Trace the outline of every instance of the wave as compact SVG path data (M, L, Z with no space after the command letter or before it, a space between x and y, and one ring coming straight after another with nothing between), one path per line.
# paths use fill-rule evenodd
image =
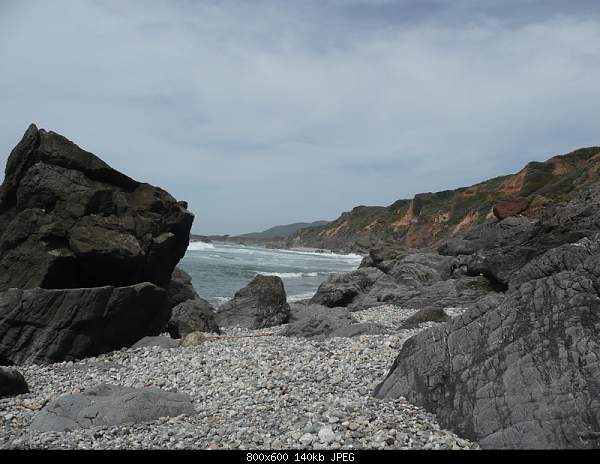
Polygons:
M312 298L313 295L314 297L314 292L310 292L308 293L304 293L293 295L289 295L287 299L288 301L289 302L294 302L298 301Z
M271 251L290 254L294 254L315 256L338 259L346 259L354 261L359 261L363 259L362 255L355 254L353 253L343 254L331 252L302 251L298 250L276 249L272 249Z
M252 271L258 274L268 276L276 276L282 278L291 278L312 277L316 277L320 275L325 275L330 273L306 272L272 272L256 271Z
M190 242L187 249L189 251L200 251L211 250L215 249L214 245L212 244L199 241L193 241L195 242Z

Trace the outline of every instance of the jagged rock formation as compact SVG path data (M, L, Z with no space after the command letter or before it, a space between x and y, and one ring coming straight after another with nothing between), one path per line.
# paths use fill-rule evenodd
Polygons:
M50 362L77 358L131 345L144 336L155 334L165 326L171 315L165 287L169 287L175 266L186 251L193 215L187 211L185 202L178 202L162 189L136 181L113 169L94 155L83 150L62 136L31 125L8 159L5 179L0 189L0 363ZM179 285L177 281L170 286L173 298L180 298L185 283Z
M403 396L435 413L442 424L488 448L597 448L600 444L600 270L600 186L594 185L579 193L575 199L549 207L532 218L508 218L494 223L481 225L443 245L442 251L455 257L455 265L467 273L481 273L505 292L478 299L464 315L422 332L405 343L385 380L375 391L376 397L389 398Z
M302 246L344 251L364 252L383 243L393 244L397 248L411 249L432 246L447 238L466 231L479 224L520 214L530 216L539 213L549 205L573 198L578 191L597 180L600 169L600 147L592 147L577 150L568 154L554 157L544 162L530 162L518 174L499 177L467 187L434 193L422 193L409 200L400 200L387 207L358 206L351 211L343 213L338 219L324 226L302 230L280 242L278 246L298 247Z
M171 417L183 414L192 415L196 413L192 403L190 397L184 394L169 392L156 388L134 388L103 384L80 393L63 395L47 404L42 410L35 415L30 429L41 432L61 432L70 431L97 426L112 426L124 424L133 424L158 419L162 417Z
M252 329L257 329L275 326L286 323L289 318L290 311L282 279L276 276L257 275L247 286L235 293L234 298L220 306L216 314L216 319L219 326L235 326Z
M345 307L352 311L387 304L394 304L409 308L423 308L427 307L438 308L467 306L494 291L493 285L484 277L466 275L464 269L452 258L429 252L415 252L393 255L390 259L378 258L363 262L362 267L355 271L344 274L333 274L321 284L310 302L330 307Z
M161 286L168 285L175 265L183 256L187 248L193 215L187 211L185 203L179 203L165 191L147 184L140 183L113 169L94 155L83 150L62 136L31 125L20 142L11 153L6 166L6 176L0 192L0 290L11 288L75 288L111 285L124 286L146 281Z

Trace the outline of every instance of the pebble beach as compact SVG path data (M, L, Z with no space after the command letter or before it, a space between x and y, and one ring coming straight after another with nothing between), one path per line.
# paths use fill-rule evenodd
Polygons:
M410 330L397 330L398 325L415 311L387 305L353 313L360 322L374 322L396 329L391 335L363 335L358 337L311 340L277 335L285 326L254 331L232 328L198 346L168 349L153 347L126 349L75 362L66 362L42 366L21 366L21 371L29 383L30 393L0 400L0 448L9 449L366 449L472 449L478 446L440 427L433 415L403 399L379 400L370 396L376 385L384 379L402 344L413 335L434 323L430 322ZM28 427L37 410L53 398L65 393L76 393L102 383L139 387L155 386L168 391L185 393L191 397L197 414L166 418L139 424L82 429L69 432L32 432Z

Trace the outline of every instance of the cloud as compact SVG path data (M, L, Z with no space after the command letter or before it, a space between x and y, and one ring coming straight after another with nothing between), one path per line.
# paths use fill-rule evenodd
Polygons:
M0 98L3 103L0 128L0 159L2 163L30 121L61 133L133 177L162 186L181 199L186 199L197 216L193 230L208 233L239 233L300 220L332 219L357 204L387 204L419 192L453 188L517 170L530 159L541 159L582 146L600 145L600 89L596 84L600 69L600 20L595 2L560 2L535 0L498 2L377 0L283 2L185 1L90 1L20 2L5 0L0 6Z

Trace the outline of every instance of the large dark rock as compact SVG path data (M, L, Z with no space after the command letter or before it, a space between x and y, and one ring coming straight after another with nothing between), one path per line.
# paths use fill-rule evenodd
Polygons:
M26 381L22 374L15 369L10 368L0 367L0 397L11 396L28 393L29 389Z
M168 295L168 303L169 307L173 308L183 302L200 298L192 284L192 279L190 275L178 267L175 267L171 277L171 280L166 288Z
M0 363L24 364L53 362L83 358L130 346L146 335L157 335L168 322L170 315L165 290L150 283L143 283L132 286L124 287L103 287L61 290L51 289L11 289L0 293Z
M442 425L466 437L477 440L483 448L599 448L600 442L600 236L596 235L573 244L561 245L532 260L518 274L503 298L494 297L484 298L472 309L446 323L421 332L404 344L386 379L376 388L374 395L379 398L396 398L402 396L434 413Z
M36 414L31 424L31 429L40 432L63 432L99 426L113 426L125 424L134 424L158 419L162 417L172 417L184 414L193 416L196 412L189 396L184 394L165 391L157 388L134 388L103 384L80 393L63 395L47 404L41 411Z
M0 189L0 291L10 288L73 288L107 286L126 286L146 281L162 286L168 285L175 266L186 250L193 217L187 210L185 202L178 202L162 189L136 181L113 169L94 155L83 150L62 136L31 125L20 142L12 151L7 162L5 179Z
M276 276L269 276L257 275L247 286L237 292L233 299L220 306L216 314L216 319L219 326L235 326L252 329L257 329L275 326L288 322L290 311L282 279Z
M205 300L199 297L195 299L184 301L173 308L171 318L167 326L167 330L172 337L177 339L182 338L193 332L212 332L220 334L221 332L216 321L214 308Z
M405 289L398 286L391 277L375 267L365 267L349 273L333 273L320 285L315 294L311 299L310 303L332 308L339 307L346 307L352 310L358 310L386 303L392 301L398 293L403 293Z

